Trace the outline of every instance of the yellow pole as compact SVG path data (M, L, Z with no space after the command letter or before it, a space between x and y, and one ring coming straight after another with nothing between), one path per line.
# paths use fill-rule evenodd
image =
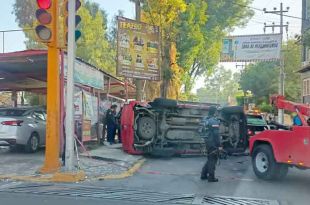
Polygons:
M60 122L60 80L59 65L60 52L57 46L58 34L57 30L58 16L57 14L58 0L53 0L52 11L53 24L51 28L52 29L53 41L48 46L47 74L47 116L46 135L46 139L45 160L44 164L40 171L42 173L53 173L58 171L60 167L59 155L60 153L60 134L59 130Z

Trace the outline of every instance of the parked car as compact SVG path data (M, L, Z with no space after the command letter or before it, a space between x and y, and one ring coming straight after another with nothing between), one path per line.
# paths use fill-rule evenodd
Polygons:
M247 120L247 131L248 137L254 136L255 135L265 130L269 130L270 128L263 116L259 114L246 114Z
M0 146L9 146L12 148L19 146L23 146L27 152L36 152L40 146L45 146L46 116L46 112L44 108L40 107L29 107L27 108L0 108Z
M168 155L179 154L198 153L204 150L206 145L199 131L203 117L207 116L209 107L214 104L178 101L166 99L155 99L153 102L141 104L142 103L134 101L124 106L121 119L122 141L124 150L132 154L137 154ZM220 127L220 133L224 147L229 152L243 151L247 148L246 127L246 119L242 107L227 107L218 109L219 117L221 122Z

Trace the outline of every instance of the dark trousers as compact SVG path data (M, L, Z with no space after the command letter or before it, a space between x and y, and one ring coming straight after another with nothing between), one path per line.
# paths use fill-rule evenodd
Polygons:
M121 134L121 130L122 129L118 128L118 139L119 143L122 143Z
M107 141L111 143L115 143L116 128L115 126L111 126L107 125Z
M201 176L205 178L209 177L214 179L215 175L216 164L218 160L218 148L213 147L209 147L207 153L208 154L207 161L204 166L201 173Z

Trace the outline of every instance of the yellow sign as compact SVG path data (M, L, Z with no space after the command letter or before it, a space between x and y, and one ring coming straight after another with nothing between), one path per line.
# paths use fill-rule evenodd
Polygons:
M117 55L117 75L131 78L151 80L158 81L160 80L160 36L159 27L150 25L132 20L121 17L118 17L118 31L117 46L118 50Z

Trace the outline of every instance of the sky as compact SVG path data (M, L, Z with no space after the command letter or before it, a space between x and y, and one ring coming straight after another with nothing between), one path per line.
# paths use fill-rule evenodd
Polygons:
M262 34L263 32L264 23L270 24L275 21L275 24L279 24L280 18L278 15L264 14L264 12L255 10L255 15L244 28L236 28L230 35ZM108 18L110 22L115 13L116 14L118 10L123 10L126 18L134 18L135 11L134 4L126 0L91 0L91 1L99 3L101 8L103 8L108 14ZM287 14L292 16L301 17L302 0L254 0L251 6L260 9L267 8L267 10L271 10L275 7L279 8L282 1L284 8L290 7L289 11ZM0 31L7 30L19 29L19 28L15 21L15 17L12 13L13 7L15 0L6 0L1 2L0 13ZM11 32L5 34L4 42L4 48L5 52L9 52L21 50L25 49L24 42L25 38L22 32ZM301 20L292 18L284 18L284 22L289 22L289 28L288 37L294 37L294 35L300 33L301 27ZM236 65L235 63L225 63L224 66L230 69L235 69ZM3 33L0 33L0 53L3 49ZM203 86L203 80L201 77L196 84L195 89ZM271 33L271 30L267 30L266 33ZM214 1L216 0L209 0ZM286 39L286 33L285 36Z

